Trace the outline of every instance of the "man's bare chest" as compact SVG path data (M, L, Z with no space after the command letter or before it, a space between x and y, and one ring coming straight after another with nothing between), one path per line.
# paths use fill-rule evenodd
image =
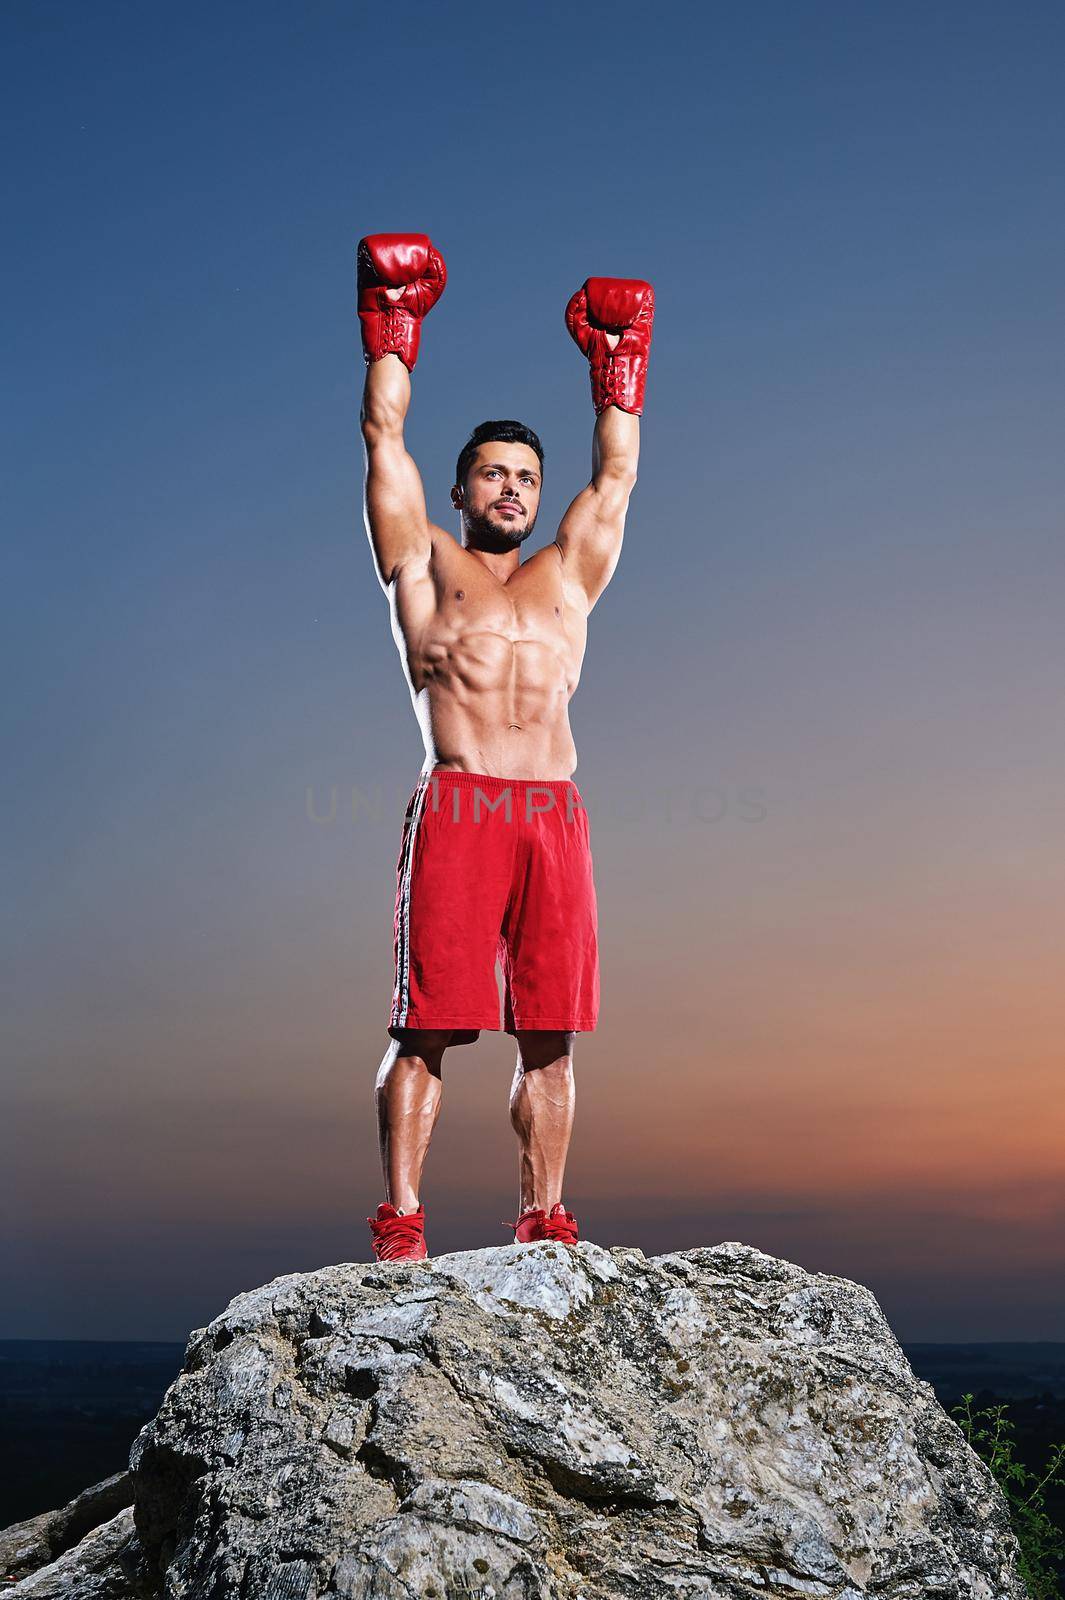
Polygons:
M438 665L455 656L468 654L504 663L511 655L528 662L537 659L553 663L566 679L578 677L586 643L586 617L568 600L555 549L547 546L523 563L504 584L458 548L433 562L417 605L402 608L412 626L403 629L409 652L426 666Z

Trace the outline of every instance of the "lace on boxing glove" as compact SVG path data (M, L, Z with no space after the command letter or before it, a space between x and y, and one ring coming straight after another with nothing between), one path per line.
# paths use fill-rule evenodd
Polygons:
M648 359L654 320L654 290L647 281L591 277L571 298L566 309L566 323L570 333L589 361L593 404L597 416L610 404L638 416L643 413ZM611 350L606 334L620 334L617 345Z
M447 278L444 260L425 234L368 235L359 241L357 257L357 308L362 331L363 352L367 365L389 353L397 354L410 372L414 369L420 342L421 321L443 293ZM402 288L403 293L393 299L386 291Z

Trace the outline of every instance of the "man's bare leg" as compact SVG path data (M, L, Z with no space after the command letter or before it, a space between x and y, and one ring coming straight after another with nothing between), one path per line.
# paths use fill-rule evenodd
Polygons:
M404 1030L402 1039L392 1041L381 1062L374 1088L386 1200L405 1215L418 1210L422 1168L441 1107L442 1093L441 1069L443 1053L451 1039L451 1031L410 1030Z
M518 1214L532 1207L548 1211L562 1199L562 1186L575 1109L575 1086L572 1062L573 1033L531 1030L517 1033L518 1058L510 1095L510 1118L520 1141Z

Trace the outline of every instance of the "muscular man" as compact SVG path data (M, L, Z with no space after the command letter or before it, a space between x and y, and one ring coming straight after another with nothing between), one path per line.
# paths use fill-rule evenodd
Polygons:
M578 1240L577 1223L562 1201L562 1181L574 1115L573 1039L596 1026L599 1000L597 917L587 816L571 775L578 761L567 715L585 651L587 617L616 569L636 466L654 306L653 289L645 281L589 278L566 306L566 324L590 365L595 424L591 481L570 505L553 541L522 562L520 549L536 525L545 457L537 434L514 420L481 423L460 451L451 499L461 518L461 543L429 521L422 484L403 434L423 319L445 290L445 262L424 234L378 234L359 241L358 308L367 367L361 420L366 452L365 521L425 746L425 762L406 811L397 875L394 933L395 981L387 1049L374 1084L386 1198L368 1222L377 1259L420 1259L428 1255L419 1180L441 1103L443 1053L500 1025L494 961L499 958L505 981L504 1027L518 1042L509 1113L520 1144L518 1212L513 1241Z

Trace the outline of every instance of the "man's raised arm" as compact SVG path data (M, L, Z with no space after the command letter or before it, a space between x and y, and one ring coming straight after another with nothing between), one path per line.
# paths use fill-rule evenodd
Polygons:
M639 450L639 418L643 410L647 364L654 319L654 291L644 280L590 278L571 298L565 316L570 333L589 360L593 402L596 413L591 481L567 509L556 538L565 570L583 593L589 611L609 582L619 559L629 498L636 481Z
M361 239L358 250L358 312L367 371L360 419L366 452L365 521L381 586L387 589L405 563L430 558L431 538L423 487L415 463L405 449L403 430L411 396L410 375L417 359L422 319L441 296L447 279L444 261L424 234L378 234Z

